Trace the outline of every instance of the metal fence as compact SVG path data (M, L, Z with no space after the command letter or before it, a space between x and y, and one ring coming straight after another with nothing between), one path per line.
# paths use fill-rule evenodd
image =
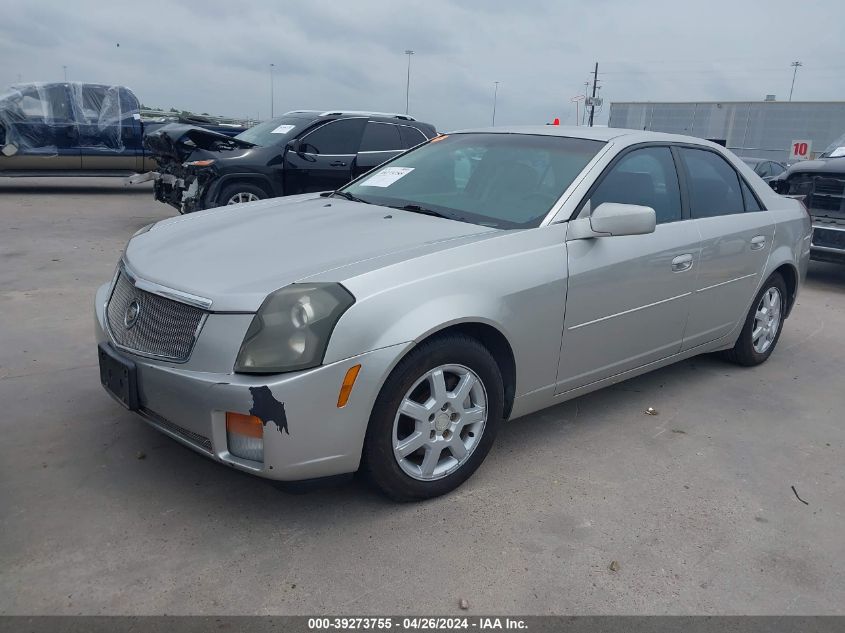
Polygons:
M792 140L811 140L813 154L819 154L834 140L845 133L845 102L792 102L765 101L760 102L618 103L611 103L609 127L625 128L684 134L712 140L723 141L728 148L742 156L788 161Z

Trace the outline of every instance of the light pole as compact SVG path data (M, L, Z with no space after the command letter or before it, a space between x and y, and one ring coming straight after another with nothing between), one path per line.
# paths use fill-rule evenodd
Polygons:
M798 61L795 61L790 64L793 68L793 74L792 83L789 96L789 100L791 103L793 93L796 76L798 68L802 66L802 62Z
M494 81L494 98L493 103L492 122L492 126L495 126L496 111L497 101L497 96L499 81Z
M64 78L64 81L67 82L67 65L62 65Z
M404 51L408 58L407 70L406 93L406 107L405 114L409 114L409 100L410 78L411 56L416 52L409 49Z
M270 85L271 107L271 119L274 118L274 82L273 75L274 63L269 63L270 81Z

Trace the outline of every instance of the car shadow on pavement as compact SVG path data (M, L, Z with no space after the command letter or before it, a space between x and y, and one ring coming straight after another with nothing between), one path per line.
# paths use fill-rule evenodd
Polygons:
M805 283L808 287L812 287L824 290L839 292L841 293L845 292L845 264L841 264L811 261L809 265Z

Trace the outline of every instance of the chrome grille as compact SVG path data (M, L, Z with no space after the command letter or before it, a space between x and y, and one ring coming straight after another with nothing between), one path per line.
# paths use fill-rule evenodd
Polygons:
M201 309L151 293L137 287L122 269L118 274L106 311L108 326L113 341L120 347L132 352L178 362L185 362L189 357L206 313ZM137 303L137 316L133 324L126 314L135 312L129 308L133 303Z

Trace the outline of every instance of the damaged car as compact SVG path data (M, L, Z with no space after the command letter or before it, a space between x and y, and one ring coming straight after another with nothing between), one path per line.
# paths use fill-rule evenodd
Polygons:
M798 162L789 167L784 173L769 182L770 186L779 193L802 199L812 217L813 227L813 234L811 246L811 259L835 263L845 263L845 133L831 143L817 159Z
M351 111L293 111L253 127L233 137L192 126L170 124L145 137L145 144L159 165L158 171L134 177L131 182L154 180L154 195L157 200L171 205L182 213L288 195L334 190L402 152L437 136L434 126L417 121L408 115Z
M611 128L537 126L488 128L441 135L327 195L314 193L227 207L163 221L140 230L128 243L111 280L98 289L94 306L101 382L111 396L163 433L203 455L240 471L283 482L347 475L362 468L387 495L400 500L431 498L456 488L482 464L502 423L703 352L723 351L729 360L749 367L765 362L775 349L805 275L809 255L810 219L799 201L778 195L731 152L699 138Z

